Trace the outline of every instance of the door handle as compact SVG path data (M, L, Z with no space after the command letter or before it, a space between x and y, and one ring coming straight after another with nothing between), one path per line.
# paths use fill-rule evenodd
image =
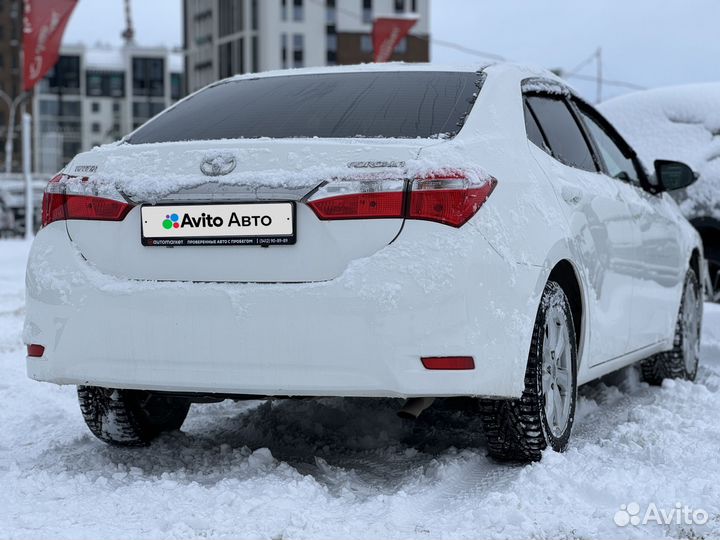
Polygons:
M572 205L577 205L581 203L583 199L583 194L581 190L577 188L568 186L563 186L561 190L561 195L565 202Z

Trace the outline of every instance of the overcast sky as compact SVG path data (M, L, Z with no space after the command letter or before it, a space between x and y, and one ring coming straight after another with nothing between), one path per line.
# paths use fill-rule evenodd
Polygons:
M432 0L431 27L433 39L453 42L481 51L494 53L515 61L571 70L600 46L603 51L605 79L625 81L647 87L720 80L720 0L530 0ZM124 26L123 0L80 0L68 27L64 42L93 44L103 42L120 45L120 34ZM137 41L144 45L180 46L182 41L181 0L133 0L133 8ZM443 63L469 63L483 59L435 43L432 48L432 61ZM595 100L595 83L569 79L589 99ZM620 87L605 86L604 98L629 91ZM593 76L596 67L591 63L581 73Z

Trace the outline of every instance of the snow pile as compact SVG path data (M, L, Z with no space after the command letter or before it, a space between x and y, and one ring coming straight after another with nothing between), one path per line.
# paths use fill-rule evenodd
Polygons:
M105 446L90 435L82 422L74 389L33 382L26 378L20 334L23 314L24 261L29 246L23 242L0 242L0 429L0 523L5 538L476 538L714 538L720 536L720 423L720 306L707 305L701 367L697 383L669 382L659 389L642 384L632 368L581 389L576 424L569 451L562 456L548 452L542 463L525 466L498 465L487 459L482 429L470 401L437 403L414 426L396 418L397 400L334 399L194 405L182 432L165 436L148 449L119 449ZM669 512L679 503L708 512L707 525L657 524L618 527L612 519L622 506L633 502L644 510L651 502Z
M636 150L647 169L651 171L655 159L667 159L683 161L700 173L700 180L687 190L687 198L680 203L683 213L690 218L708 214L720 219L720 138L720 82L656 89L624 95L601 104L599 108Z

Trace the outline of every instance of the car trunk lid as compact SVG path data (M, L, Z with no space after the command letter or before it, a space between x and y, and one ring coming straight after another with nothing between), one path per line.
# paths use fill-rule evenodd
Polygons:
M405 163L416 158L423 147L439 142L432 140L403 141L397 140L279 140L255 140L172 143L153 145L119 145L81 154L66 168L66 173L102 183L113 183L135 206L122 222L67 220L68 233L86 260L104 273L126 279L220 282L303 282L328 280L339 276L352 260L369 256L390 243L400 231L403 219L379 219L344 221L321 221L304 201L327 180L370 172L403 176ZM174 207L184 208L188 205L203 205L275 202L288 202L294 205L296 241L293 245L145 246L142 241L142 208L154 207L170 218Z

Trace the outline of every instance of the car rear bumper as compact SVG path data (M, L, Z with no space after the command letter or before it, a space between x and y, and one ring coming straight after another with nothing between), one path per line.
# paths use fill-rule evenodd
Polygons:
M24 341L45 346L43 358L26 358L30 378L61 384L82 384L121 388L226 394L396 397L473 395L517 397L521 394L530 337L539 294L537 290L541 268L508 264L477 235L472 246L449 246L437 261L420 262L412 244L442 225L414 222L397 242L372 257L355 262L340 278L326 282L303 284L162 283L120 280L100 273L85 261L68 238L63 223L55 223L39 232L30 255L27 278L27 316ZM474 356L476 369L463 371L429 371L420 363L421 356Z

